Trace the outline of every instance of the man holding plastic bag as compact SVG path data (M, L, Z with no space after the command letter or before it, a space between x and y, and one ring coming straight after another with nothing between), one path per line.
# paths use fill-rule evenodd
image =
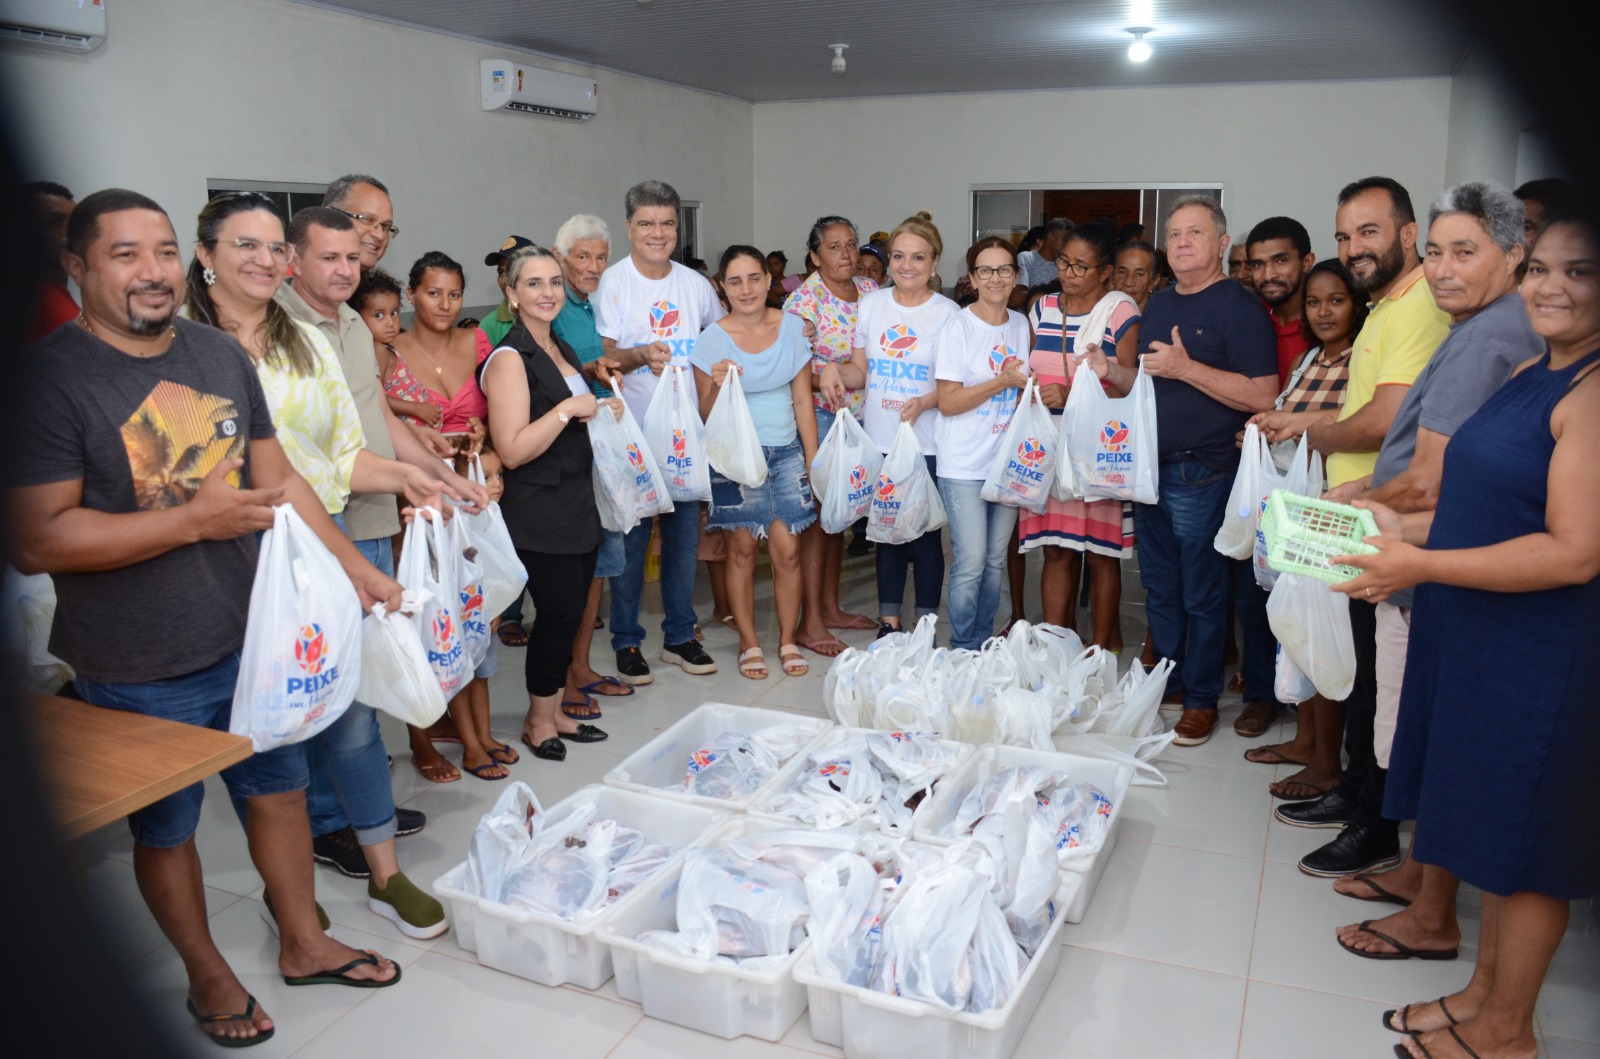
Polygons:
M1142 323L1139 345L1142 371L1153 380L1159 453L1158 500L1135 505L1138 550L1151 636L1156 652L1177 662L1168 686L1169 698L1180 695L1184 711L1176 727L1178 746L1204 743L1217 725L1217 703L1223 688L1223 654L1228 608L1229 560L1213 548L1240 457L1234 441L1252 413L1273 409L1278 387L1275 331L1268 315L1254 295L1225 275L1224 266L1229 240L1224 212L1210 196L1180 197L1167 218L1163 239L1177 284L1150 297ZM1138 373L1100 356L1085 361L1120 394L1133 388Z
M91 703L221 730L229 723L260 532L273 525L273 506L289 502L348 574L362 607L400 605L401 587L365 561L330 519L312 488L293 469L276 439L257 373L236 341L221 332L174 317L185 288L176 234L160 206L135 192L112 188L79 202L68 231L67 266L83 292L83 316L49 335L25 360L32 373L19 414L12 482L14 556L19 570L53 574L59 601L51 648L80 674L78 690ZM288 984L391 984L401 977L398 964L350 948L323 934L314 905L304 750L296 743L247 759L221 774L231 793L248 800L250 847L271 898L281 941L277 966ZM195 834L204 788L197 783L132 815L135 869L152 911L190 971L190 1006L206 1033L235 1040L264 1037L275 1030L210 939Z

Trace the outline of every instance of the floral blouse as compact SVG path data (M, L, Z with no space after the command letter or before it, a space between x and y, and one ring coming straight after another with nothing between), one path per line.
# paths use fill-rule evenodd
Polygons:
M433 404L441 409L441 418L437 429L444 433L463 433L469 430L468 418L475 417L482 421L487 421L487 402L474 375L469 377L453 396L449 397L428 387L412 372L404 359L392 346L387 346L394 361L390 376L383 382L386 396L420 404ZM486 334L479 328L475 333L477 363L481 365L492 350ZM419 425L424 425L414 416L397 412L400 419Z
M813 374L820 374L825 364L845 362L851 360L858 302L845 302L838 298L826 287L819 273L813 273L790 294L783 304L784 310L812 323L816 332L811 341ZM849 411L859 419L862 413L863 391L850 389L847 393ZM854 276L859 297L877 289L878 285L866 277ZM813 389L815 408L825 411L836 411L826 400L820 391Z
M348 503L354 464L365 443L358 412L335 351L317 328L298 320L294 321L313 350L318 365L312 376L300 376L285 362L258 361L256 365L280 444L294 468L306 479L330 514L342 513Z

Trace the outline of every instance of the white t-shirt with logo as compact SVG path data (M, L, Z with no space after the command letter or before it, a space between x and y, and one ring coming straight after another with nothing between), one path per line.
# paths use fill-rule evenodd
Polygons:
M918 306L907 308L895 301L893 289L882 289L862 296L857 306L857 325L853 345L867 351L867 380L863 411L863 428L885 454L889 450L900 422L900 410L905 402L935 391L934 373L939 332L958 307L953 301L938 292ZM939 417L936 407L923 412L913 424L924 454L935 454L935 426Z
M1026 364L1029 351L1029 330L1025 317L1008 309L1006 323L997 327L982 321L969 307L951 315L939 335L935 371L936 380L957 382L969 387L990 381L1001 372L1004 362L1014 356ZM981 481L987 477L1020 396L1020 389L1003 389L970 411L953 417L940 415L936 425L937 475L943 478Z
M613 340L620 349L665 342L673 351L672 361L690 371L689 358L700 333L724 314L711 283L699 273L675 261L665 279L649 280L638 271L629 255L605 270L593 300L600 336ZM660 380L646 365L624 375L622 393L629 408L641 423Z

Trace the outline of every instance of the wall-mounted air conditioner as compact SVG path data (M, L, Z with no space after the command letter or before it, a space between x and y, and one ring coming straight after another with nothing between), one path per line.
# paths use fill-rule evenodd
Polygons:
M484 111L503 109L580 121L589 120L597 110L598 83L592 79L519 64L508 60L481 60L480 65L481 106Z
M106 14L103 0L0 0L0 43L14 43L79 53L92 52L103 43L106 35Z

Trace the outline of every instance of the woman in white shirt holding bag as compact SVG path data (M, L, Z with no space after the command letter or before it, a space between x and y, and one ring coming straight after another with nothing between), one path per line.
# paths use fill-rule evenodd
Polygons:
M735 245L723 252L719 272L731 312L702 332L691 356L702 418L709 415L729 371L738 372L769 474L760 486L741 485L712 467L708 529L724 530L728 537L727 593L740 639L739 672L749 679L764 679L770 674L755 629L754 571L760 540L766 538L773 571L780 663L786 676L802 676L809 668L796 643L802 595L798 536L817 519L808 471L817 449L817 423L812 396L811 352L800 317L765 304L771 281L762 252L751 246Z
M1014 248L1007 239L991 236L977 241L966 254L968 273L979 300L950 316L939 335L935 375L940 416L935 429L937 484L951 530L952 556L948 595L951 648L977 649L991 636L1005 570L1007 546L1012 544L1018 510L981 499L981 489L1005 435L1027 377L1025 360L1030 345L1026 318L1006 307L1018 277Z
M934 287L933 280L943 248L942 237L926 211L904 220L888 237L889 273L895 286L865 294L859 304L851 360L823 367L819 382L826 399L837 407L843 404L846 390L864 390L863 426L881 452L888 453L900 423L912 422L932 476L936 473L935 428L939 418L934 374L939 332L959 307ZM913 569L916 617L938 612L945 574L942 533L936 528L905 544L878 544L875 553L881 636L900 629L908 565Z

